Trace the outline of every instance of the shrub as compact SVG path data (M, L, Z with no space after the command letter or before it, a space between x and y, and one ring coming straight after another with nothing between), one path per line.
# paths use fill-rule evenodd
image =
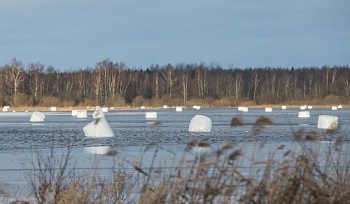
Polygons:
M51 96L46 96L48 97L42 97L40 104L42 106L50 107L51 106L57 106L61 103L60 102L59 98Z

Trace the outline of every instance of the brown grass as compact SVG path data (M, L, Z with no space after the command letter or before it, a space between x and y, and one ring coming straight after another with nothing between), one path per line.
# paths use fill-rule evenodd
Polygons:
M230 142L219 147L214 151L203 151L211 148L212 144L196 140L190 141L187 145L180 160L169 167L156 168L155 159L160 152L161 146L157 144L151 144L145 148L145 152L152 148L155 150L149 168L145 169L140 165L127 160L116 151L107 154L114 159L112 166L113 177L107 179L99 175L97 168L90 172L80 173L74 168L74 163L71 159L70 148L58 159L53 149L47 158L38 152L37 158L28 165L36 171L28 171L27 176L33 195L38 203L152 203L267 203L350 203L350 148L343 138L339 138L322 152L316 147L320 138L314 131L306 132L303 128L295 132L295 140L299 145L293 149L282 145L273 150L266 160L261 160L259 149L264 146L257 144L253 155L246 155L244 149ZM269 118L261 117L253 125L252 132L258 134L265 125L272 125L273 123ZM243 157L252 157L249 169L253 170L258 167L258 171L242 172L242 163L240 162ZM235 118L230 126L244 125L243 120ZM126 166L132 167L133 171L125 171Z

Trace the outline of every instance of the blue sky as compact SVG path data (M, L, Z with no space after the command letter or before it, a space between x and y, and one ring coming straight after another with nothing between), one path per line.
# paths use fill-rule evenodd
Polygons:
M15 58L25 64L40 62L46 66L51 65L57 69L74 69L92 67L104 59L108 58L115 62L125 62L128 67L139 68L146 68L153 64L166 65L164 64L193 63L220 64L223 68L237 67L241 68L254 67L295 67L333 65L350 65L350 0L297 0L293 1L279 0L219 0L215 1L203 0L64 0L57 1L49 0L0 0L0 66L9 63Z

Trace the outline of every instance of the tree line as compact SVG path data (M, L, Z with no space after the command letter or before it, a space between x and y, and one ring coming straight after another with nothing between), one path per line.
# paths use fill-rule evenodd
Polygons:
M224 68L219 65L199 63L185 64L185 63L161 65L154 64L145 69L136 69L128 67L124 62L114 62L109 59L96 63L95 67L65 71L58 70L51 66L46 66L38 62L26 65L14 58L11 63L0 66L0 98L2 105L23 106L83 106L87 105L114 106L159 106L163 104L172 105L193 105L191 104L214 106L235 106L241 103L256 105L267 104L303 104L303 102L327 104L334 103L347 103L350 95L350 70L348 66L333 66L289 68L272 67L254 68Z

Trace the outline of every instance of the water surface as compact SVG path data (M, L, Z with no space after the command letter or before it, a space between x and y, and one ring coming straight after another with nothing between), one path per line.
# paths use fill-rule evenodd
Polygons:
M185 109L181 112L176 112L175 109L169 108L168 109L150 110L112 110L106 113L106 117L116 137L111 138L101 138L97 139L85 137L82 128L93 120L92 115L93 111L88 112L88 118L84 119L79 119L71 115L71 112L43 112L46 116L45 122L35 123L29 122L32 112L0 112L0 150L27 149L37 149L55 147L64 147L69 144L75 147L86 147L103 145L114 146L140 146L148 144L160 144L164 145L185 144L194 139L205 141L212 143L239 142L285 142L294 141L294 132L303 128L305 132L316 131L319 136L324 140L334 140L341 135L345 140L349 140L348 133L350 129L349 120L350 109L340 109L336 110L316 108L309 110L312 116L307 119L302 119L298 118L299 109L286 109L288 110L275 109L270 113L265 112L264 108L250 108L248 112L244 113L238 112L236 108L203 108L199 110L190 108ZM192 117L198 114L208 116L213 122L212 132L208 133L192 133L188 132L189 123ZM319 115L334 115L339 117L339 131L331 135L327 135L324 130L317 130L317 120ZM261 115L270 118L274 124L264 127L258 135L254 135L252 131L252 125ZM238 127L231 127L230 122L233 117L240 117L246 125ZM145 113L149 111L156 111L158 115L157 119L145 119ZM154 122L160 122L160 125L153 127Z

